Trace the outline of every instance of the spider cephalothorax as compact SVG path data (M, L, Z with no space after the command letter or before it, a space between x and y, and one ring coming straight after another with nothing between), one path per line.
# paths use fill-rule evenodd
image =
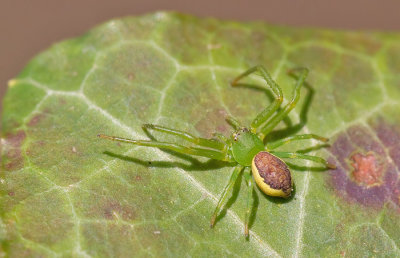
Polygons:
M246 133L251 131L247 128L243 127L238 130L233 132L235 133L232 134L232 138L234 141L238 141L238 137L243 133Z
M255 134L251 132L246 128L241 128L233 134L233 140L231 146L232 155L235 161L240 164L244 166L250 166L254 155L261 151L265 150L265 147L261 139Z
M228 123L235 129L229 138L215 132L215 138L209 139L197 137L185 132L153 124L142 125L144 130L154 130L173 135L185 140L189 145L182 145L173 143L150 140L135 140L100 134L98 136L102 138L139 145L171 150L180 153L201 156L236 164L228 184L224 189L211 219L212 228L225 200L240 174L244 176L248 189L248 204L245 216L245 237L249 234L248 227L251 208L250 201L255 181L259 188L267 195L287 198L291 195L293 184L289 168L281 158L300 159L310 160L324 165L329 168L336 167L320 157L294 152L279 152L274 150L289 142L307 139L314 139L325 143L329 139L313 134L296 135L264 144L264 139L288 114L296 105L300 97L300 90L308 74L308 70L304 68L298 69L299 73L294 89L292 98L285 106L281 107L283 100L282 91L269 74L262 66L256 66L239 75L231 84L233 86L237 85L239 80L252 73L258 71L266 81L274 96L272 103L259 113L248 127L241 126L239 122L231 116L227 118Z

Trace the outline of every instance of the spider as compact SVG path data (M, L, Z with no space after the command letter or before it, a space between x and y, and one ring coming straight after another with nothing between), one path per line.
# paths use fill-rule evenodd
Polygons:
M281 107L283 99L282 91L264 67L259 65L251 68L238 76L231 82L231 86L236 86L241 79L253 73L258 72L266 82L274 96L272 103L259 113L248 127L244 127L232 116L227 117L226 121L234 128L233 132L229 138L219 133L214 133L215 137L211 139L196 137L186 132L152 124L145 124L141 127L146 131L150 129L175 136L187 142L189 147L174 143L151 140L135 140L99 134L98 137L106 139L138 145L170 150L180 153L206 157L212 159L233 163L235 167L228 183L223 191L211 218L211 229L214 225L224 202L239 176L243 173L248 190L247 197L247 208L245 212L244 231L246 239L249 234L249 222L251 207L252 192L255 187L254 181L262 192L270 196L286 198L290 197L293 190L293 183L290 170L281 158L312 160L334 170L335 166L329 163L323 158L295 152L279 152L274 149L290 142L308 139L313 139L323 142L328 142L327 138L312 134L295 135L264 144L264 139L288 114L296 105L300 97L300 90L308 74L308 68L298 68L300 75L296 77L296 82L293 92L293 97L285 106Z

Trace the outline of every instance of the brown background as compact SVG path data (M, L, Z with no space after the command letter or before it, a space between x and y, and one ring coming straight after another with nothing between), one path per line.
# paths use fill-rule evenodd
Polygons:
M16 76L29 60L40 51L45 49L53 43L71 37L78 36L97 24L116 17L130 15L138 15L159 10L175 10L202 16L211 16L224 19L245 20L262 20L270 23L303 26L324 27L342 29L385 30L400 31L400 1L396 0L297 0L252 0L244 1L222 0L198 0L194 1L172 0L130 0L116 0L112 1L90 0L0 0L0 100L7 87L7 81Z

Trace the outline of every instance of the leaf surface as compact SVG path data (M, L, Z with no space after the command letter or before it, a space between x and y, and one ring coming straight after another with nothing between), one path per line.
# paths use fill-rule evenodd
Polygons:
M272 26L261 23L240 23L197 18L173 13L156 13L151 15L113 20L93 29L83 36L56 44L33 59L17 78L10 81L3 112L0 237L3 251L13 257L32 256L198 256L304 257L315 256L400 256L400 184L399 179L400 157L400 35L395 33L346 32ZM314 133L331 138L330 148L309 149L313 144L308 141L288 145L282 149L290 151L307 149L337 165L337 170L321 170L317 163L289 160L295 184L294 198L284 201L256 193L249 241L242 235L247 190L243 180L238 181L232 196L213 229L209 229L209 220L221 192L228 181L234 167L225 163L166 152L158 149L116 143L98 139L95 135L102 133L137 139L148 139L140 127L144 123L154 123L190 132L196 136L209 137L216 131L229 135L231 129L224 120L227 115L232 115L246 125L271 101L271 96L263 91L247 87L230 88L229 81L249 67L260 64L264 65L283 89L286 104L290 98L294 83L287 73L290 69L306 65L311 71L307 82L314 90L302 89L302 100L269 140L297 133ZM170 136L154 133L156 139L174 141ZM263 85L261 78L253 76L249 83Z

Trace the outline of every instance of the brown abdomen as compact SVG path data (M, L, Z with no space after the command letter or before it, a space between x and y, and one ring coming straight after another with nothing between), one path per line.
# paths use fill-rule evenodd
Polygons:
M289 170L287 165L279 158L265 151L261 151L255 156L253 161L259 175L268 186L273 189L282 191L285 196L280 197L289 197L291 193L292 189L292 182L290 170Z

